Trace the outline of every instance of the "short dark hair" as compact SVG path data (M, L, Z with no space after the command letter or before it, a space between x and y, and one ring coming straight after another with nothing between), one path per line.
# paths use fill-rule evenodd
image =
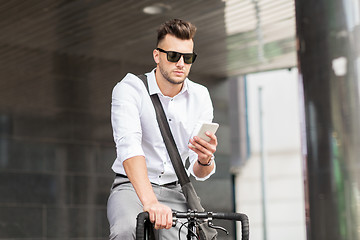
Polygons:
M164 39L167 34L173 35L174 36L180 39L185 40L193 39L195 35L196 31L196 26L189 22L178 19L173 19L164 23L159 27L158 32L157 45L158 47L159 42Z

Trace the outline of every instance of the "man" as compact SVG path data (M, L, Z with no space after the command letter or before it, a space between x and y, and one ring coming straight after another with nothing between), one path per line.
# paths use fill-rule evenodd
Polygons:
M116 175L108 203L108 218L110 225L110 239L135 239L136 216L139 212L147 211L158 235L165 239L177 239L177 228L172 228L172 210L187 211L186 201L183 195L158 126L153 105L143 82L136 75L128 74L115 86L113 92L111 113L114 138L117 150L117 157L112 167ZM183 162L189 157L190 165L188 171L198 180L205 180L215 172L215 164L213 155L216 150L217 140L215 134L207 133L211 140L207 142L197 137L191 138L194 130L201 122L211 122L213 118L213 109L208 90L204 87L191 81L187 77L196 55L193 50L194 46L193 38L197 28L190 23L182 20L175 19L162 24L158 31L157 47L153 52L153 57L157 67L151 72L146 74L148 81L150 94L158 94L167 118L178 149Z

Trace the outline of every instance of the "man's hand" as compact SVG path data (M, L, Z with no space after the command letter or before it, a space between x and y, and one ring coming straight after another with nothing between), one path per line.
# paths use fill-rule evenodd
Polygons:
M206 164L208 163L215 152L216 151L217 143L217 138L214 134L210 132L206 132L206 135L211 138L210 142L208 142L196 136L192 139L190 141L189 148L198 154L198 159L201 163Z
M172 227L172 210L167 206L159 203L155 194L152 188L152 186L148 178L147 169L145 159L143 156L136 156L131 158L124 161L123 164L125 171L135 190L138 196L144 207L143 208L144 211L149 212L150 221L155 223L155 229L160 229L164 228L168 229Z
M212 133L210 132L206 132L206 136L210 137L210 141L208 142L196 136L194 138L190 140L189 148L198 154L198 159L201 163L206 165L210 162L212 157L216 150L217 144L217 140L216 136ZM207 176L211 173L214 168L214 164L213 162L208 166L202 166L196 162L193 168L194 173L197 177L202 178Z
M170 229L172 226L172 211L168 206L161 204L157 202L157 203L146 205L144 206L143 210L149 213L149 217L151 222L154 223L155 230L156 229Z

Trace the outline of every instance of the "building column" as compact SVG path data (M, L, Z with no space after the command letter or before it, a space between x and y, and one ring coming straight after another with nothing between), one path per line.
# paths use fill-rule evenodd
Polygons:
M359 239L360 235L360 125L359 77L360 67L360 0L296 0L296 13L299 79L303 88L304 116L305 123L303 128L304 136L304 167L308 240L348 240Z

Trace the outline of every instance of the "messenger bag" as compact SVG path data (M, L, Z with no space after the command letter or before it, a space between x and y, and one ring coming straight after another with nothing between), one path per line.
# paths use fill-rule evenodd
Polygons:
M182 188L183 193L187 201L188 208L192 210L196 210L199 212L204 212L205 210L201 204L200 199L197 195L195 190L187 174L183 163L179 153L165 114L163 107L157 94L150 95L146 75L137 75L144 83L146 88L149 93L151 100L154 106L159 127L169 155L177 176L180 184ZM202 222L198 227L198 234L201 240L217 240L217 231L214 229L208 226L207 222Z

